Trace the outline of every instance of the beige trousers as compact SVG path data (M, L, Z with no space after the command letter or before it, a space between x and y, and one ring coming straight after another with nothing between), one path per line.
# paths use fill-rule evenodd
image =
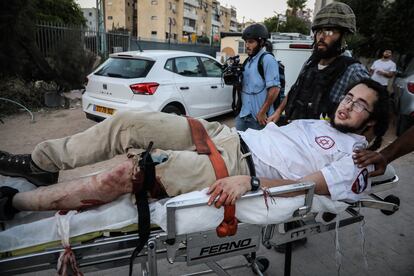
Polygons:
M32 154L33 161L41 168L48 171L55 171L75 168L109 159L119 154L126 153L132 149L145 149L152 140L156 150L152 153L153 158L161 163L156 166L156 173L168 194L172 196L208 187L215 181L215 173L207 155L200 155L195 151L195 147L192 141L189 125L186 118L170 114L155 112L130 111L121 112L82 132L74 135L59 139L45 141L37 145ZM245 175L249 174L247 163L240 150L240 141L236 130L216 122L208 122L204 120L200 120L225 161L229 175Z

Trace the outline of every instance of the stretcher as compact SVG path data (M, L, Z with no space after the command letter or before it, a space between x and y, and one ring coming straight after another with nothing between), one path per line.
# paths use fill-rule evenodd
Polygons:
M223 209L217 209L206 205L206 197L178 197L165 202L157 203L164 212L150 212L158 219L157 226L153 228L147 244L134 261L140 265L141 275L158 275L157 261L165 257L169 263L184 262L189 266L203 263L208 266L209 271L221 275L229 275L224 268L217 263L220 260L235 256L245 256L246 265L260 276L269 267L269 260L255 255L261 245L270 248L275 245L286 244L285 265L285 275L290 275L291 255L291 243L295 240L328 231L361 221L363 217L358 211L360 207L380 208L387 216L398 210L399 203L396 197L390 196L384 199L372 194L367 198L355 203L334 202L326 197L314 195L314 183L298 183L269 189L270 196L266 202L262 191L246 194L237 202L236 215L240 221L237 233L233 236L218 238L214 228L206 222L210 214L200 213L204 210L221 213ZM73 237L70 244L80 270L84 272L100 270L128 265L130 256L137 244L137 226L133 223L116 229L106 229ZM56 268L59 256L65 249L57 242L48 243L39 250L39 246L4 251L0 249L0 275L12 275ZM372 180L372 192L384 191L395 187L399 180L391 168L385 175ZM320 215L325 212L340 214L347 213L349 217L324 222ZM295 191L304 191L305 195L292 198L281 198L276 196ZM186 226L181 217L187 217L189 212L194 220ZM296 229L283 227L295 221L302 221ZM194 218L194 213L203 218L202 223L197 224ZM282 213L273 218L276 209ZM218 216L217 221L221 221L222 217ZM252 214L248 210L257 212ZM137 221L135 217L130 221ZM200 274L207 273L203 270ZM0 231L0 242L2 237Z

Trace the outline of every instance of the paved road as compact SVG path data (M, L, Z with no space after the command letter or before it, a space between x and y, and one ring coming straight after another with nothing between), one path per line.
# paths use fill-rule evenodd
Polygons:
M361 236L361 224L356 224L340 229L339 234L340 246L342 254L342 264L340 270L340 275L382 275L386 276L395 275L414 275L414 170L414 154L412 153L392 163L400 178L400 185L391 192L401 199L401 206L399 211L391 216L386 216L375 210L365 209L360 211L365 215L365 222L362 228L365 235ZM80 131L94 124L86 120L79 109L67 110L53 111L46 114L36 114L37 120L36 124L30 124L26 114L4 119L5 124L0 125L1 149L16 152L30 152L36 143L48 138L55 138ZM292 275L336 275L338 270L335 256L334 231L311 237L306 245L294 251L292 263ZM158 264L160 275L181 275L207 269L204 265L189 267L182 263L171 265L164 260L160 260ZM283 275L284 256L276 252L262 247L257 254L264 256L270 260L270 266L265 275ZM87 275L127 275L128 267L122 267L109 270L87 273ZM61 180L72 179L74 175L82 175L90 169L94 170L100 166L62 173ZM228 265L239 265L245 261L241 256L222 260L221 264ZM248 267L228 271L232 275L254 275ZM231 116L221 116L219 120L232 126L234 123ZM365 266L361 245L363 240L369 267ZM55 275L53 270L37 273L31 273L26 275ZM388 143L395 137L390 133L385 140ZM135 271L139 272L138 265Z

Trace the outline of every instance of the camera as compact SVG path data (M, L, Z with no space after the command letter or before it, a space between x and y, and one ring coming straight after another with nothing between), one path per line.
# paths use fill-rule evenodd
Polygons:
M241 85L242 81L242 77L244 68L243 69L243 64L240 64L240 57L241 56L237 55L236 56L230 57L226 60L226 63L225 67L223 71L222 77L226 85Z

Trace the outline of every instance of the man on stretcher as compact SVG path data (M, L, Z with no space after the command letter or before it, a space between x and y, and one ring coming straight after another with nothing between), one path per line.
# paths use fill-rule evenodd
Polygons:
M145 149L152 140L155 149L150 154L156 163L156 182L149 193L153 197L173 196L208 187L211 195L209 203L218 206L233 204L247 191L305 181L316 182L315 193L329 196L334 200L357 201L370 187L368 179L369 168L357 168L352 159L353 151L370 145L371 149L378 148L388 126L389 104L387 91L375 81L364 79L350 88L333 114L331 122L323 120L297 120L281 128L270 122L263 130L250 130L240 132L219 123L200 120L225 163L229 176L218 180L208 155L197 154L187 118L164 113L135 111L120 113L80 133L60 139L45 141L37 145L32 154L14 155L0 151L0 174L25 178L40 187L32 191L21 192L9 187L0 187L0 220L12 219L18 211L63 210L78 209L110 202L122 195L133 191L133 178L135 182L135 192L139 188L141 176L137 164L137 155L109 170L90 177L56 184L59 171L78 167L109 159L120 153L130 153L132 149Z

